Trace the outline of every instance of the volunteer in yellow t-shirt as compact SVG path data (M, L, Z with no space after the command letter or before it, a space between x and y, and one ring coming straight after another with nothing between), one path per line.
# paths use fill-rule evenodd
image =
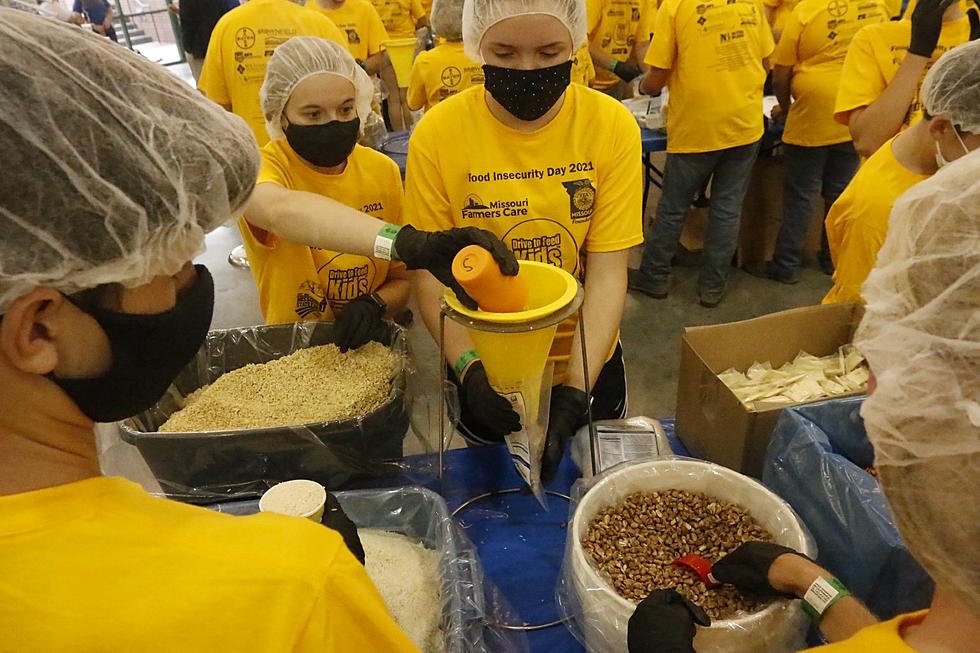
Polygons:
M408 91L407 100L409 108L414 111L422 109L429 110L440 102L473 86L484 83L482 67L466 56L462 40L462 16L463 0L435 0L432 5L431 26L441 43L431 50L420 52L413 63L411 82Z
M213 30L198 86L207 97L245 119L253 131L260 147L268 141L261 109L259 105L259 92L270 57L277 47L294 36L316 36L346 45L346 38L331 21L288 0L251 0L224 15L218 22Z
M634 49L638 27L641 23L645 0L586 0L587 14L588 43L596 74L593 87L619 99L627 99L632 94L628 84L642 73Z
M310 521L267 514L240 518L152 496L127 479L102 477L94 423L117 421L151 408L204 342L214 307L214 284L205 267L191 265L188 259L203 249L205 234L226 221L247 199L254 185L259 156L252 133L242 120L222 110L156 64L110 42L23 12L0 9L0 61L43 83L21 85L17 93L0 94L0 158L20 164L0 177L0 372L0 648L5 652L54 651L139 651L149 653L243 651L287 653L391 651L417 653L417 649L392 620L379 593L336 530ZM114 80L112 94L90 93L78 79ZM107 129L95 140L85 125L98 115ZM352 537L349 522L331 521Z
M467 0L464 9L464 46L471 59L484 61L485 84L448 99L427 113L411 135L406 183L406 221L421 228L478 225L499 235L519 259L551 263L585 281L584 315L594 418L620 417L625 410L626 392L622 350L616 343L625 298L628 249L641 241L641 178L639 129L626 108L601 93L570 82L571 58L586 39L584 6L581 1L539 0L523 11L522 4L492 0ZM463 433L474 443L498 442L521 425L508 400L494 392L467 332L451 321L446 326L445 349L452 379L460 385ZM556 366L542 476L546 481L558 465L565 443L585 421L588 404L581 356L580 335L573 322L560 325L551 353ZM428 275L417 275L414 280L422 316L435 338L442 285Z
M778 42L780 39L789 17L800 0L763 0L766 17L769 23L773 33L774 40Z
M400 172L396 164L383 154L357 144L361 117L369 115L374 84L342 46L319 39L298 37L284 44L270 61L261 99L272 139L262 150L262 166L254 195L239 225L259 293L260 305L266 322L272 324L305 320L336 320L336 343L342 351L362 346L381 331L382 321L406 308L410 289L404 266L380 259L317 248L289 226L289 215L303 209L307 194L323 195L392 224L400 223L402 195Z
M426 25L428 14L424 11L420 0L371 0L381 18L390 39L416 39L416 30ZM412 122L412 118L407 101L407 87L400 87L395 70L388 56L385 65L382 69L381 78L388 93L384 106L387 119L392 129L398 131L410 129Z
M980 41L953 49L938 61L923 83L922 94L926 117L898 135L867 160L831 209L826 220L827 235L835 265L834 285L824 299L824 303L853 301L863 302L861 288L874 264L888 230L889 217L895 200L912 186L931 175L944 163L959 158L980 146Z
M916 5L910 20L891 21L863 29L854 37L846 58L834 109L836 121L848 126L858 153L864 157L870 156L887 140L922 117L922 105L919 96L920 84L929 67L946 51L970 40L970 21L964 13L962 4L956 0L923 0Z
M862 27L888 20L885 6L864 0L843 0L829 4L824 0L802 0L788 18L773 57L773 86L780 105L774 116L787 122L782 139L786 171L783 218L772 261L764 271L767 276L783 283L793 284L799 281L803 250L814 200L822 196L826 211L836 200L856 172L859 162L848 130L833 119L833 108L845 56L852 38ZM830 254L825 245L820 257L821 266L829 274L833 272Z
M711 180L711 207L707 239L703 249L699 286L700 303L707 307L717 306L724 296L729 268L737 244L741 207L764 130L762 110L763 86L767 72L767 60L774 48L771 32L757 0L665 0L659 10L645 61L650 67L641 84L641 90L655 95L667 84L670 90L667 111L667 153L663 190L654 227L648 232L640 270L630 271L630 288L659 299L668 296L670 268L686 214L695 196Z
M576 52L573 57L573 64L571 72L571 82L586 86L591 86L596 78L596 72L589 48L586 44Z
M647 64L643 63L652 40L653 32L657 14L660 6L660 0L644 0L641 10L641 19L637 26L635 37L634 51L636 56L636 60L641 63L641 68L645 73Z
M330 19L345 35L349 52L357 61L361 62L370 75L378 75L384 64L383 44L388 38L384 25L374 6L367 0L308 0L305 8L321 13Z

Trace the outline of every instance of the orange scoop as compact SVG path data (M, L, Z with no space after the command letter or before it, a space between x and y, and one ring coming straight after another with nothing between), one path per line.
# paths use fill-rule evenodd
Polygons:
M490 253L483 248L473 244L462 249L455 257L452 267L453 275L463 288L477 303L481 310L492 312L518 312L527 309L529 289L525 280L520 276L507 276L502 273Z

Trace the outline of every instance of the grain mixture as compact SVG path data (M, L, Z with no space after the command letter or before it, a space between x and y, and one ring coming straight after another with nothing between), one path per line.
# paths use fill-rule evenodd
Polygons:
M423 653L442 653L445 649L443 634L440 628L442 611L441 592L441 579L439 568L440 552L426 548L420 543L401 534L374 529L359 529L359 535L365 554L365 569L379 591L394 620Z
M175 413L159 428L159 432L194 432L275 427L341 420L366 415L384 403L389 398L398 355L380 343L372 342L358 349L342 354L334 344L303 349L268 363L248 365L223 375L210 385L187 396L185 407Z
M756 540L772 541L772 535L762 527L741 507L700 493L669 490L649 493L639 492L630 495L622 502L597 513L582 541L582 546L594 565L624 598L637 603L655 589L674 588L702 607L713 620L729 618L739 611L754 612L764 607L765 603L743 596L731 585L708 590L691 570L671 565L674 560L688 554L697 554L714 563L744 542Z

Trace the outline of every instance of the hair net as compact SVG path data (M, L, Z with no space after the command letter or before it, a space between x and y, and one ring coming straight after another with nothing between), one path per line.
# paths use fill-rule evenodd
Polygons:
M952 123L964 131L980 134L980 40L963 44L948 51L939 58L924 78L921 93L924 108L930 115L948 117Z
M980 199L980 152L974 152L942 168L936 175L911 189L894 206L885 243L861 292L868 306L855 340L877 378L877 388L863 405L862 414L876 451L876 467L899 528L911 550L940 586L953 591L980 616L980 573L976 548L980 538L980 357L980 220L976 217Z
M462 25L465 54L477 63L485 60L480 51L482 40L489 29L500 21L517 16L533 14L540 14L553 16L563 23L568 30L572 41L572 51L575 52L586 43L587 21L585 0L465 0L463 11Z
M241 119L225 111L158 65L106 39L69 25L0 7L0 162L0 314L15 298L37 286L48 286L69 293L107 283L144 284L154 276L174 274L202 249L205 233L229 219L251 193L258 172L259 154L252 133Z
M434 0L432 5L431 18L431 25L436 35L452 41L462 41L462 21L464 0Z
M295 37L278 47L269 61L265 79L260 90L260 100L268 134L273 140L286 138L281 126L281 118L291 94L302 81L314 75L328 73L340 76L354 84L356 112L363 126L371 110L371 103L374 93L374 87L369 76L342 45L316 37Z

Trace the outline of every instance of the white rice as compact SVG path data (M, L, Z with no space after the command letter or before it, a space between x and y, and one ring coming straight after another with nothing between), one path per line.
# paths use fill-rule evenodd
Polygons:
M378 589L395 621L423 653L443 653L445 646L440 626L442 610L441 591L441 577L439 571L440 552L427 549L420 543L403 535L374 529L359 529L359 536L365 552L367 573Z

